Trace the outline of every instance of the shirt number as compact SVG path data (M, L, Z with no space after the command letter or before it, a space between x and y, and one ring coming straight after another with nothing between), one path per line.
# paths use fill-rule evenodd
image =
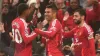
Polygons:
M16 43L22 43L22 38L20 33L18 29L12 29L13 36Z

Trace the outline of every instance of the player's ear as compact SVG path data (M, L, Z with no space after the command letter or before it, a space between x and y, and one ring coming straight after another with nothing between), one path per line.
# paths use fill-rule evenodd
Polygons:
M53 17L56 18L56 12L53 12Z
M81 16L82 20L86 19L85 18L85 16Z

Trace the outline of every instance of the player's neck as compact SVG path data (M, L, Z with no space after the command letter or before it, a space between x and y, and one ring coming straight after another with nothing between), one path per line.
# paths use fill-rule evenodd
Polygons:
M49 24L56 19L54 17L50 22L49 20Z
M21 18L25 20L26 20L26 17L24 15L20 15L22 16L18 16Z

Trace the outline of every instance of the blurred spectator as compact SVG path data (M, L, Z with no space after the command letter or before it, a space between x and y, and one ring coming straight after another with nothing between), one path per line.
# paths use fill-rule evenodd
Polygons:
M42 1L40 0L40 5L39 10L41 14L41 18L40 16L39 21L43 21L44 19L44 15L46 6L49 4L49 0L44 0Z
M4 24L2 23L0 23L0 30L1 34L0 43L0 50L5 52L7 54L5 55L13 56L13 52L14 54L13 50L14 51L13 48L10 47L10 43L12 38L10 36L5 30L4 28Z
M100 31L97 31L95 35L95 39L96 49L100 49Z
M86 8L86 4L87 0L80 0L80 6L82 6L85 10Z
M13 0L9 0L9 3L12 4Z
M18 4L19 0L13 0L12 6L16 6L14 5Z
M0 56L6 56L5 52L1 50L0 51Z
M3 4L9 4L9 0L3 0Z
M36 10L36 14L38 21L39 22L44 20L44 13L46 6L47 5L49 1L47 0L43 1L39 0L34 1L36 0L32 1L36 3L35 7L35 11L32 11L28 19L27 18L27 22L29 22L33 19L33 15ZM29 5L32 3L28 4L29 2L26 3L31 7L33 7ZM32 0L28 0L30 1ZM34 21L35 21L35 20L34 19Z
M64 56L73 56L71 49L71 47L69 45L65 45L63 48Z
M73 15L74 11L78 9L79 9L83 8L80 6L80 0L70 0L70 7L68 9L69 14L72 15Z
M8 31L11 26L11 23L14 18L14 16L15 18L17 13L15 12L14 14L12 10L13 10L10 6L9 2L6 2L5 4L5 0L3 0L2 13L2 21L4 24L5 30Z
M37 0L36 8L38 8L38 13L37 14L38 18L38 22L42 21L41 22L44 20L44 16L45 10L47 4L45 4L49 2L50 1L45 1Z
M3 14L7 14L8 12L9 4L8 0L3 0L2 8L3 6L2 11Z
M96 52L96 56L100 56L100 49L97 49Z
M56 6L57 10L58 8L57 14L57 18L60 22L61 23L62 23L64 15L64 11L65 12L67 7L66 6L64 2L64 0L55 0L54 2Z
M92 8L87 8L86 11L86 22L91 26L94 31L94 34L100 27L100 26L98 26L100 23L100 5L98 1L96 0L87 0L88 3L87 4L88 6L92 6Z
M66 7L69 7L70 5L70 0L65 0Z
M65 5L64 0L56 0L54 1L58 9L61 9L65 7Z
M4 24L0 22L0 29L1 35L1 39L0 40L1 40L0 44L1 42L5 45L3 46L9 46L10 45L10 41L11 39L8 34L6 31L5 33ZM2 46L4 45L0 45L1 46Z

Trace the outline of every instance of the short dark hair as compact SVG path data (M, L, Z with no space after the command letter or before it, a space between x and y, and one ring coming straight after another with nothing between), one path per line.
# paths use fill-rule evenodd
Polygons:
M57 11L57 8L55 4L53 3L48 5L47 4L46 8L50 8L55 11Z
M28 5L24 3L22 3L18 5L17 10L18 16L22 15L23 12L28 9Z
M80 12L78 13L82 16L85 16L86 18L86 11L83 9L78 9L74 12Z
M85 20L86 18L86 10L82 9L78 9L73 13L78 12L80 12L78 13L82 16L85 16Z

